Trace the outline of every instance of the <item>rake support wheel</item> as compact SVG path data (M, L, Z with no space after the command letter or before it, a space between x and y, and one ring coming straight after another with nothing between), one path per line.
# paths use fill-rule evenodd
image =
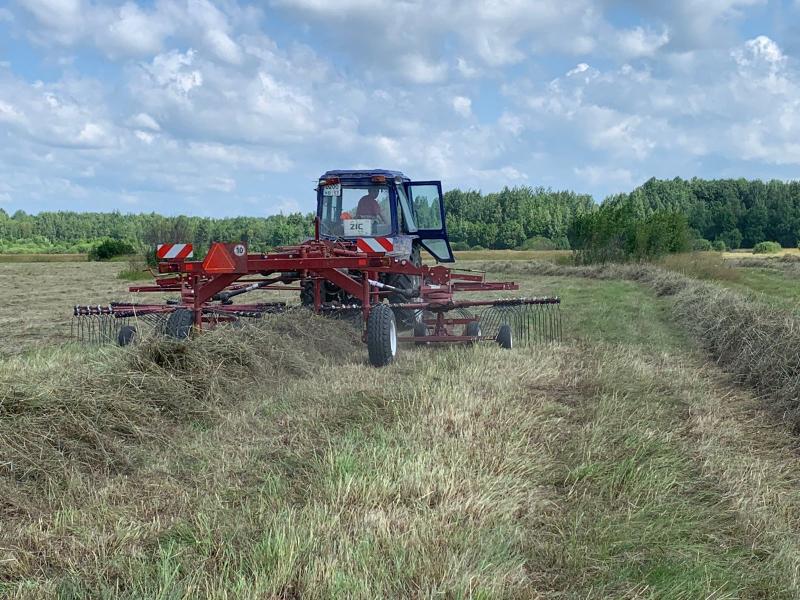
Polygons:
M504 349L513 349L513 337L512 330L511 326L507 324L500 325L496 339L497 343Z
M424 322L419 322L414 325L413 331L414 337L418 338L423 337L427 337L428 333L428 328ZM418 340L414 343L417 345L426 345L428 342Z
M464 331L464 335L473 337L480 338L482 333L480 323L476 321L472 321L465 326Z
M167 336L175 339L182 340L187 339L191 332L194 322L192 311L184 308L179 308L170 314L165 325L164 331Z
M117 342L119 346L124 347L129 345L135 342L137 335L137 331L135 327L131 325L123 325L120 329L117 336Z
M384 304L377 304L371 308L367 325L367 341L369 360L370 364L376 367L387 366L392 363L397 353L397 331L395 317L391 308Z

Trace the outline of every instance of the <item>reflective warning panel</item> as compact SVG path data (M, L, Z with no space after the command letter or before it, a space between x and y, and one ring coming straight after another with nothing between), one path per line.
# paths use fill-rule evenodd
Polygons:
M166 260L170 259L175 260L179 260L193 257L193 244L186 244L174 243L172 244L161 244L157 245L156 256L159 260Z
M203 270L209 273L247 273L247 248L245 244L241 243L213 243L206 257L203 262Z

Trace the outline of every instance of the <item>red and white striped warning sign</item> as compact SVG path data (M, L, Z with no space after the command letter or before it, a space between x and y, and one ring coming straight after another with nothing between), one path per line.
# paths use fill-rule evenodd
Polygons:
M160 244L157 246L156 255L158 259L184 259L193 257L193 244L179 244Z
M394 247L393 241L389 238L383 237L374 237L370 238L358 238L356 241L358 251L367 253L370 252L389 252L393 251Z

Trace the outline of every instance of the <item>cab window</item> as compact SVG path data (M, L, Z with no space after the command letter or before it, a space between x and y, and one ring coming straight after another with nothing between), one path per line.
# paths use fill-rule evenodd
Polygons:
M389 190L387 186L365 186L361 187L341 187L337 190L340 195L326 195L323 189L323 195L321 215L321 234L339 237L362 237L385 236L391 234L391 212L389 200Z

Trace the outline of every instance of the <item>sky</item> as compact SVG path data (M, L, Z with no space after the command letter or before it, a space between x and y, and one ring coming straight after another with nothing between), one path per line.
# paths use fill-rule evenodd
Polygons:
M55 210L145 212L212 216L263 215L313 210L316 178L327 169L378 168L401 170L414 180L442 179L444 187L494 192L505 186L541 186L592 194L598 202L611 193L628 191L652 177L730 177L796 179L800 162L800 0L268 0L260 2L191 0L106 1L78 0L0 1L0 207L8 212Z

